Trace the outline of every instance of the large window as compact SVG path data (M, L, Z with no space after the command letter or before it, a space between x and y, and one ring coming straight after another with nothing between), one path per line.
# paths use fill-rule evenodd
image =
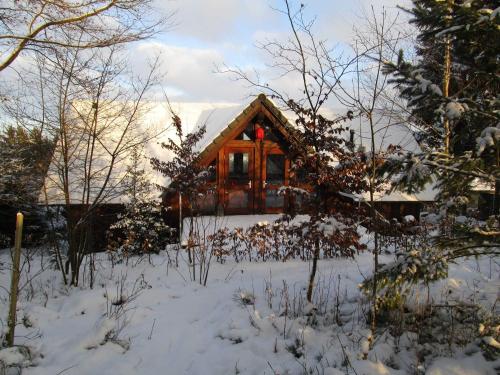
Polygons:
M281 154L268 154L266 161L266 183L268 184L283 185L285 180L285 156Z
M239 183L245 183L249 181L249 152L237 152L235 153L229 153L229 172L228 177L229 181Z

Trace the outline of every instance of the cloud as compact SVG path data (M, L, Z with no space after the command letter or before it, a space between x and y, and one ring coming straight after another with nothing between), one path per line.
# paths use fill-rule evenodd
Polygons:
M401 11L396 6L407 6L412 2L409 0L378 0L376 1L370 0L330 1L326 2L321 0L311 0L307 2L306 15L310 17L317 17L316 22L316 30L319 36L328 40L331 44L340 43L347 43L351 42L353 35L353 28L362 27L365 22L364 18L371 14L372 6L374 12L378 17L384 9L390 17Z
M273 13L266 0L182 0L164 1L158 0L158 6L167 12L173 10L176 12L175 19L176 26L172 31L173 34L195 38L201 41L211 43L218 43L236 38L249 32L253 29L266 25Z
M131 64L137 70L144 69L148 58L161 54L161 69L166 75L164 85L172 96L179 100L200 101L225 101L238 102L250 94L256 93L256 88L248 89L248 85L232 80L233 76L215 73L216 67L225 64L232 66L238 66L249 72L257 70L261 76L268 79L277 76L265 65L273 63L264 52L254 45L271 39L286 40L290 35L286 17L278 12L274 11L271 7L283 9L283 2L279 0L212 0L208 1L192 0L159 1L159 5L166 9L177 9L176 19L178 26L159 40L148 42L144 42L134 46ZM315 28L316 35L320 40L328 39L330 46L340 42L344 45L352 39L354 25L362 26L362 9L369 11L373 3L376 12L383 6L393 12L397 3L407 5L410 0L380 0L376 2L365 0L340 1L306 0L306 15L307 19L317 16ZM301 89L297 77L287 76L269 83L287 93L300 95Z
M149 60L153 59L156 55L160 55L160 65L162 73L166 73L163 85L170 88L167 93L172 96L174 100L203 101L239 101L248 94L247 90L239 83L230 80L229 76L215 72L216 66L220 66L225 60L221 52L211 48L192 48L175 46L157 42L146 42L138 45L135 50L131 52L130 66L137 72L143 70Z

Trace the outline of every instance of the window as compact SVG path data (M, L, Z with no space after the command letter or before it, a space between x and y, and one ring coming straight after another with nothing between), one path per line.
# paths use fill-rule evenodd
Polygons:
M255 136L254 125L252 124L250 124L234 139L239 140L251 141L255 140Z
M266 190L265 198L265 202L266 208L280 208L284 207L284 196L283 194L279 194L278 190L274 189L270 190Z
M266 126L265 131L265 138L263 139L268 140L277 143L281 144L284 143L283 140L283 138L279 132L273 127Z
M268 154L266 161L266 184L272 184L283 185L285 178L285 156L280 154Z
M228 154L229 162L229 172L228 177L230 181L245 183L249 181L249 152L236 152Z

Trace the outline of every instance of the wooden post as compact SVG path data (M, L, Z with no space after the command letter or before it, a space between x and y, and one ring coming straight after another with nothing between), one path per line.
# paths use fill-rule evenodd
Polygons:
M21 251L21 247L23 223L23 214L18 212L16 219L15 245L12 266L12 274L10 296L10 305L8 319L7 346L14 346L14 337L16 321L16 311L18 292L18 287L20 275L19 270Z
M182 203L182 194L179 190L179 198L178 202L179 206L179 246L182 246L183 228L183 222Z

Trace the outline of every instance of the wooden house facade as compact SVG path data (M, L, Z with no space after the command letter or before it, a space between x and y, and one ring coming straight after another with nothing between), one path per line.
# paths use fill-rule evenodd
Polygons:
M211 174L208 182L211 186L208 193L195 202L183 202L183 211L190 215L189 206L197 213L223 215L279 213L285 212L290 206L290 198L285 194L280 194L279 189L290 184L294 177L290 172L293 156L290 150L291 143L299 141L294 138L294 133L287 120L266 96L259 95L206 145L200 154L200 162L203 166L210 167ZM166 204L172 208L171 217L178 214L178 195L171 194L164 197Z
M216 124L212 120L210 125L218 129L202 148L200 155L202 166L211 167L210 186L209 192L201 197L195 203L182 200L182 213L179 212L179 196L175 193L164 195L164 204L170 208L167 217L168 224L177 227L180 216L201 215L234 215L282 213L286 212L307 213L307 204L302 196L279 193L282 187L292 186L310 190L291 169L295 156L291 146L296 142L300 142L293 127L285 116L265 95L261 94L226 123ZM418 218L424 203L409 195L397 194L386 196L381 194L377 199L376 208L387 218L400 220L409 215ZM345 194L345 199L357 205L367 205L364 197ZM204 124L202 120L198 125Z

